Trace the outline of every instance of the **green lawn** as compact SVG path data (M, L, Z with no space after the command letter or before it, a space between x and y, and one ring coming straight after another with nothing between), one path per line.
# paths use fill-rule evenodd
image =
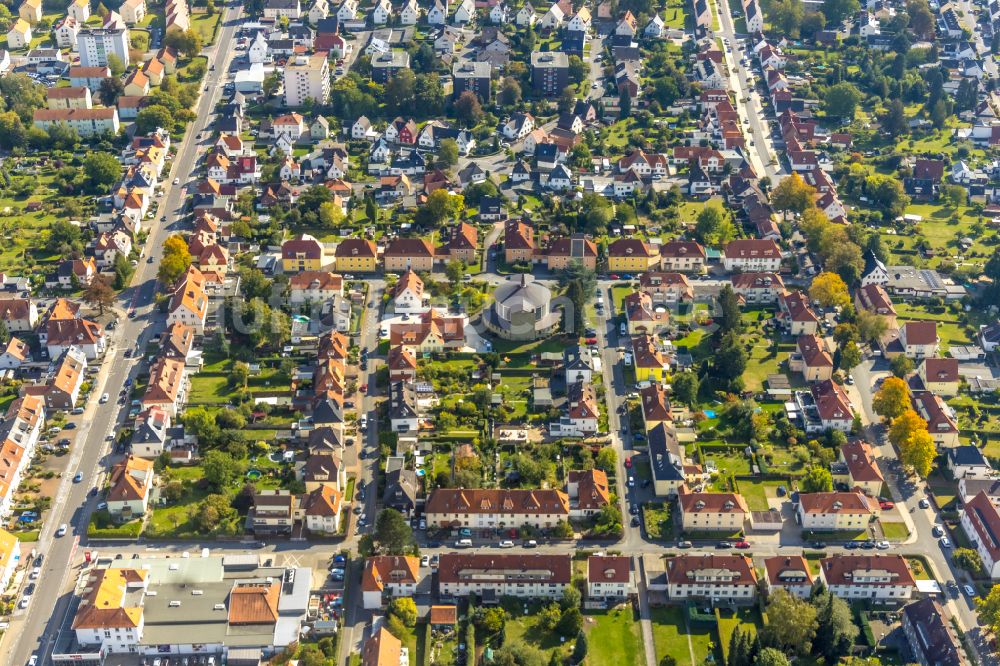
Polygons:
M199 372L191 377L190 389L188 397L189 405L210 405L227 403L232 392L228 376L224 374L205 372Z
M208 45L214 42L217 31L222 15L220 11L210 16L204 13L193 13L191 17L191 26L202 38L203 44Z
M674 524L669 511L669 505L661 503L647 503L643 508L643 519L647 537L652 540L669 540L673 538L674 534Z
M643 662L643 648L638 619L634 617L630 605L607 612L593 613L589 612L584 614L584 625L588 640L588 652L587 663L593 666L632 666Z
M744 479L738 482L740 492L747 502L748 508L752 511L767 511L769 507L765 490L765 485L761 482L757 482Z
M881 526L886 540L899 541L905 540L909 536L909 532L904 522L881 522Z
M493 340L493 348L497 353L504 354L542 353L547 352L560 352L565 348L567 343L562 336L555 336L555 337L534 341L510 341L498 339Z
M671 607L655 608L651 609L652 630L657 664L663 664L666 657L670 658L669 663L679 666L700 666L700 661L693 665L685 628L682 607L669 606Z
M560 642L558 634L552 631L543 631L539 629L537 613L543 606L539 603L530 603L526 604L520 600L512 598L507 598L502 601L503 607L507 610L508 618L505 628L506 642L520 641L541 651L544 655L544 663L548 663L553 653L557 652L565 658L570 654L572 641ZM526 606L529 613L523 613ZM594 647L591 641L590 648Z
M732 634L737 627L746 632L756 635L761 624L760 612L755 608L742 608L737 611L725 610L720 611L718 629L720 649L724 647L727 651Z

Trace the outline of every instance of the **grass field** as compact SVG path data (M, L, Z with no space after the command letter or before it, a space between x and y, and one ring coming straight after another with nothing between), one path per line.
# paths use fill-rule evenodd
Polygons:
M191 26L201 37L203 42L206 46L214 42L222 15L221 12L217 12L211 16L204 13L193 13L191 19Z
M905 539L909 536L909 532L904 522L881 522L881 526L885 537L888 540L900 541Z
M735 612L728 610L721 611L718 625L719 645L728 647L732 634L738 626L742 631L749 631L752 635L756 635L761 624L760 612L755 608L742 608Z
M584 625L588 640L589 652L586 663L593 666L631 666L643 662L643 647L637 619L633 617L632 608L628 606L607 612L593 613L584 613Z
M701 661L693 665L685 628L682 607L651 608L652 631L657 664L663 664L666 657L670 658L669 662L678 666L700 666Z

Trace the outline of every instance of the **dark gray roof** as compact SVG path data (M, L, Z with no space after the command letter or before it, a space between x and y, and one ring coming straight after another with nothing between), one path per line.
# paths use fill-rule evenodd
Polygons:
M987 464L986 458L978 447L971 445L965 445L947 449L947 454L952 464L965 466L974 465L982 465Z

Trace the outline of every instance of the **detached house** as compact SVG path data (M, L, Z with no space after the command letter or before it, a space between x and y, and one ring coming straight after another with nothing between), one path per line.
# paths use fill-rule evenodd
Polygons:
M112 516L124 521L145 515L154 478L153 461L133 456L129 456L124 460L116 464L112 470L110 481L110 488L107 495L107 510Z
M366 559L361 585L364 609L375 610L382 608L383 598L412 597L416 595L416 588L420 579L419 562L417 558L412 556L377 556Z
M623 600L635 593L635 587L632 579L631 566L631 558L626 556L594 556L587 558L587 599Z
M741 495L734 493L682 492L678 496L682 520L682 526L685 531L699 532L712 531L730 534L742 532L750 514L745 501Z
M869 524L876 516L877 512L873 506L874 502L860 492L847 492L800 493L797 517L803 530L834 531L862 531L867 529Z
M788 362L790 371L801 373L806 382L817 382L831 379L833 372L833 359L827 348L823 339L815 335L801 335L797 337L796 352L791 355Z
M981 491L965 503L961 514L960 521L965 532L981 559L985 570L991 579L1000 579L1000 510L990 496Z

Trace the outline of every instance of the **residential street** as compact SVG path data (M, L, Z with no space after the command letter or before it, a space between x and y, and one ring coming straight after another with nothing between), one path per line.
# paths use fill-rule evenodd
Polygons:
M748 138L747 155L756 172L762 176L767 176L775 186L787 173L782 165L772 144L771 132L764 114L764 103L755 86L749 84L747 76L750 68L741 65L733 18L725 0L712 0L720 18L721 36L729 41L728 46L722 45L726 68L730 78L730 88L736 95L736 106L744 131L749 126L751 133Z
M107 436L128 412L128 403L121 408L113 398L103 405L98 400L104 392L117 397L127 377L137 375L139 361L123 357L125 352L137 344L142 345L163 328L163 317L152 309L159 250L182 214L185 184L194 180L200 150L195 140L209 124L221 90L220 83L233 52L232 47L238 16L242 13L242 4L226 5L221 31L216 45L204 51L215 71L208 71L205 85L207 92L201 96L196 111L196 117L163 179L164 197L159 208L169 217L166 224L153 220L146 246L148 255L154 257L153 263L139 262L130 288L122 292L116 308L122 321L110 336L110 344L86 409L68 469L81 471L83 482L73 484L71 474L65 474L35 549L45 555L44 567L31 603L26 611L18 611L0 646L1 663L21 666L36 650L46 657L63 622L70 599L69 591L80 571L81 558L87 546L86 533L90 515L97 500L87 495L108 466ZM66 536L58 538L53 535L60 524L70 527ZM133 308L137 314L134 319L127 318L126 313ZM174 177L181 178L181 186L172 186Z

